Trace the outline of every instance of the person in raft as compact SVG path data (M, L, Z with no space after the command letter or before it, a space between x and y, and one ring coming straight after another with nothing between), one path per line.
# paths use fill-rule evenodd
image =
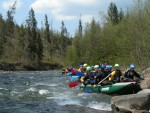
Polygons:
M128 82L132 81L130 82L134 81L138 81L139 79L143 80L145 78L133 69L135 69L135 65L134 64L130 64L129 69L125 72L124 77L125 77L124 81ZM136 76L137 79L135 79Z
M114 71L110 73L109 81L112 81L114 83L120 82L120 79L122 75L122 72L121 72L119 64L115 64L114 67Z
M89 84L90 84L90 79L91 69L92 69L89 65L86 69L86 73L83 79L83 83L85 86Z

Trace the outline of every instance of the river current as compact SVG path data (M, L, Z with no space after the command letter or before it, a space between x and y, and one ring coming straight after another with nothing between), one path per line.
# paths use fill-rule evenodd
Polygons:
M0 72L0 113L53 113L59 113L57 112L64 113L69 113L68 111L66 112L61 109L62 106L70 105L75 106L75 105L84 107L88 109L89 108L93 108L98 110L111 111L111 97L107 95L100 94L90 93L85 92L79 89L79 84L77 87L73 88L69 88L68 86L69 80L70 80L68 76L60 75L62 74L58 71L27 71L11 72L4 71Z

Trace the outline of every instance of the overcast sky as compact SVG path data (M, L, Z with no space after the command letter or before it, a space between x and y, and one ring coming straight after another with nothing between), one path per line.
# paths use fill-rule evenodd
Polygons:
M79 20L81 14L82 25L84 26L86 22L90 22L93 17L94 17L96 21L100 21L100 12L102 12L105 14L107 14L107 10L110 3L110 2L114 2L117 6L119 11L120 7L121 8L124 10L131 6L133 1L131 0L0 0L0 12L3 16L4 19L6 19L6 14L9 8L13 5L15 1L17 1L16 10L14 21L18 24L21 25L19 24L25 23L26 18L28 17L28 13L32 6L33 10L34 8L36 19L38 22L38 27L41 27L43 21L44 24L45 13L46 14L47 14L49 21L50 25L51 23L53 27L53 29L60 31L61 26L61 22L64 21L65 25L69 33L73 36L75 31L78 27Z

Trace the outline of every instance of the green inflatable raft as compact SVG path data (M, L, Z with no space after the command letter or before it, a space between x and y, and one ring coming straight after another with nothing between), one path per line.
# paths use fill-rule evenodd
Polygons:
M86 86L82 84L80 87L80 89L87 91L89 91L95 93L100 93L112 95L112 94L121 95L128 94L132 94L136 93L141 90L140 85L138 83L134 82L124 82L120 83L116 83L111 85L107 85L101 86L103 85L98 85L95 87L92 85L86 85Z

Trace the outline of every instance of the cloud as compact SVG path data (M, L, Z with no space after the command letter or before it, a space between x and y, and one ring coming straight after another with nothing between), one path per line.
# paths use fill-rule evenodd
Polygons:
M61 2L65 0L37 0L33 3L32 3L30 7L32 7L35 11L42 12L53 12L58 13L62 11L63 11L64 6L65 8L65 3Z
M93 15L82 15L81 20L82 18L83 23L90 23L93 17Z
M2 3L2 7L6 10L10 10L8 9L13 6L15 2L16 1L17 2L16 7L17 9L21 7L22 3L22 1L21 0L7 0Z
M88 22L89 20L89 18L93 17L92 12L90 12L90 15L88 10L92 7L92 5L96 4L99 0L37 0L33 3L32 3L30 7L32 7L36 12L43 13L48 13L52 14L55 18L55 19L63 21L61 20L71 20L78 19L79 15L82 14L82 16L84 20L84 21ZM86 12L85 10L86 8Z
M89 5L95 4L97 0L68 0L68 2L82 5L84 6Z

